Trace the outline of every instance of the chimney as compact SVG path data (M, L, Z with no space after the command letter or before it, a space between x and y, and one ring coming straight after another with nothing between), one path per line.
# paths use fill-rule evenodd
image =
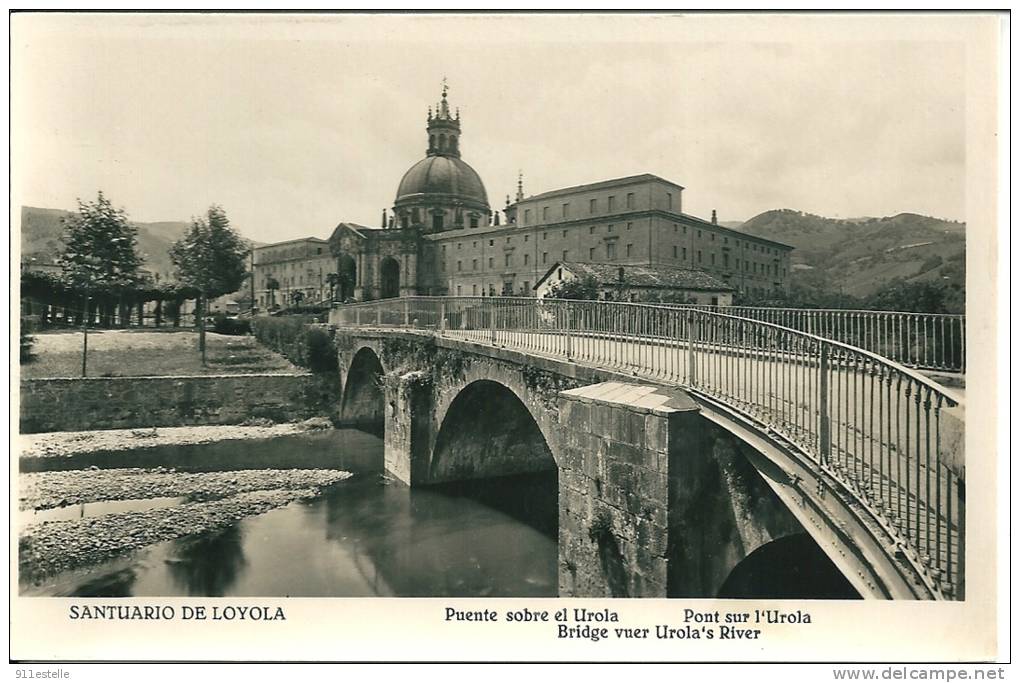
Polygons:
M712 210L711 219L711 223L715 225L716 223L717 225L717 214L715 209Z
M383 208L382 213L382 218L381 227L385 228L387 227L387 223L386 210L387 209Z

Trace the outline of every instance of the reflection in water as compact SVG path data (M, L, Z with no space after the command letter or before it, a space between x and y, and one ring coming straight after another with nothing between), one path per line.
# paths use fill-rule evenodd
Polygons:
M136 571L132 568L119 569L85 581L78 588L73 594L78 597L129 597L133 595L133 586L136 580Z
M253 452L258 467L279 467L279 461L322 467L340 467L357 473L311 501L298 502L242 521L226 529L153 545L126 558L52 577L39 586L20 586L23 594L51 595L138 596L204 595L209 596L556 596L557 589L557 505L556 472L414 490L383 477L382 440L350 429L296 438L276 439L277 463L268 463L266 445ZM203 456L200 448L191 448L174 463L154 462L146 451L142 456L150 466L169 464L182 469L209 470L213 461L225 470L251 465L248 442L209 444L216 460ZM115 466L140 466L137 459Z
M169 573L175 584L190 595L216 597L226 595L246 565L240 526L235 524L226 528L183 538L173 541L173 554L164 560L169 568Z

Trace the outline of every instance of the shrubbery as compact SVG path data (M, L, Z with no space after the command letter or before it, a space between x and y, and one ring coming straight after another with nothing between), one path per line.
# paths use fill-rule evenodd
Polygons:
M283 355L295 364L309 369L316 373L335 373L338 369L337 350L331 335L326 329L315 325L315 315L289 315L288 316L260 317L253 319L252 326L254 335L259 342Z
M36 359L33 349L36 339L32 334L33 326L30 320L22 317L20 328L20 363L30 363Z
M235 335L244 335L251 332L251 326L250 321L246 319L230 318L222 313L214 315L213 322L213 331L220 334Z

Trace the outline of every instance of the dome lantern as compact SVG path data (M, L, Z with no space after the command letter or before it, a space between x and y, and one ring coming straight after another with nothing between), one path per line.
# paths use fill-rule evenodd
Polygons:
M459 111L450 107L447 95L447 87L444 79L441 100L434 108L429 108L427 120L428 144L427 155L408 170L400 181L393 207L394 227L413 228L432 233L441 231L480 227L487 222L490 209L484 184L476 171L461 158L459 140L461 131Z
M459 110L455 116L451 116L450 109L447 98L448 87L444 77L441 101L437 105L434 115L430 107L427 122L428 143L427 156L445 156L460 157L459 140L461 132Z

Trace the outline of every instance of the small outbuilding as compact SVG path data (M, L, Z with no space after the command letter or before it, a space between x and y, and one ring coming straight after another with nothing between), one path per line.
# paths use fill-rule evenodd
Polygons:
M703 271L676 267L587 262L557 262L543 276L534 287L535 295L539 298L546 298L560 283L578 280L583 280L594 285L598 299L605 300L704 304L726 306L732 305L732 299L735 289L723 281Z

